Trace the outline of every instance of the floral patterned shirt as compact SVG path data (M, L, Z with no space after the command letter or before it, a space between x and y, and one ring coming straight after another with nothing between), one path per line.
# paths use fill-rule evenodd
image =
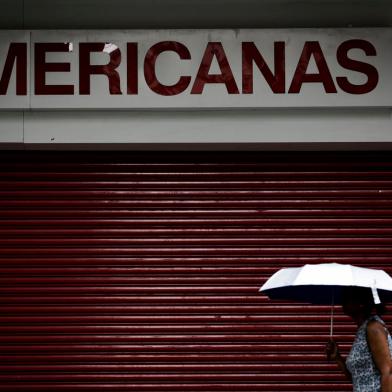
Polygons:
M367 341L367 328L368 324L371 320L375 320L385 325L385 324L381 318L377 316L372 316L367 320L358 328L355 340L346 361L346 365L352 376L353 386L353 392L381 392L381 375L374 362ZM388 332L388 342L391 355L392 357L392 338Z

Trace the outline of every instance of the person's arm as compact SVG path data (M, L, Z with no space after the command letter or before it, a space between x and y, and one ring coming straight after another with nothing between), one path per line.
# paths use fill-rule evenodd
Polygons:
M392 392L392 360L391 355L389 349L387 337L387 333L384 326L380 322L376 321L372 321L368 323L367 330L367 337L370 350L374 361L381 374L381 392Z
M347 368L345 362L344 358L341 356L337 343L333 340L332 339L327 343L325 351L327 356L328 361L329 360L333 360L337 365L339 369L343 372L347 379L351 382L352 380L351 374Z

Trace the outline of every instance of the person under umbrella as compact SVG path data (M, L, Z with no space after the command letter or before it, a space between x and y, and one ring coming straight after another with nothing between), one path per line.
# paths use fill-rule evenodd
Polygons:
M353 287L344 287L342 295L342 308L344 313L350 317L357 324L358 328L356 337L346 361L342 356L336 342L332 339L327 343L326 350L327 358L336 362L339 368L352 383L354 392L392 392L392 339L381 316L385 311L385 307L380 302L377 293L372 292L370 288L351 286Z
M383 321L380 316L385 309L381 303L380 298L384 301L392 301L392 278L385 271L335 263L324 263L292 268L283 268L272 275L264 284L259 291L267 295L270 299L291 300L316 304L331 304L330 340L326 346L326 353L328 358L334 360L347 377L353 384L353 392L392 392L392 339ZM336 304L342 304L344 313L351 317L358 326L356 338L346 362L342 357L337 344L333 339L333 311Z

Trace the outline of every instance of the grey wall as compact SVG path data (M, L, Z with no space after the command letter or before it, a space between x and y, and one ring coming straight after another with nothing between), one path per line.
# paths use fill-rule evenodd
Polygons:
M371 26L375 27L392 26L392 0L0 0L0 29L72 29L79 28L84 29L159 28L228 28L251 27L259 28L284 27L346 27L351 25L355 27Z

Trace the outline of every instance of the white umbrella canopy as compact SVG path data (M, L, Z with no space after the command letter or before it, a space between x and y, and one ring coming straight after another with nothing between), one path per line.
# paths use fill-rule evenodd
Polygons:
M348 286L354 286L372 289L375 303L379 302L377 296L377 294L382 302L387 302L392 300L392 278L385 271L359 267L349 265L334 263L327 263L323 264L306 265L302 267L292 268L283 268L270 277L260 289L260 291L272 299L292 300L317 304L336 304L341 303L341 296L342 288Z
M392 301L392 278L385 271L359 267L335 263L326 263L322 264L306 265L302 267L292 268L284 268L278 271L269 278L259 291L267 295L270 299L306 302L312 304L319 304L332 305L331 312L331 323L330 334L332 337L333 331L333 305L342 303L342 292L344 287L352 286L368 288L372 290L373 297L375 305L376 303Z

